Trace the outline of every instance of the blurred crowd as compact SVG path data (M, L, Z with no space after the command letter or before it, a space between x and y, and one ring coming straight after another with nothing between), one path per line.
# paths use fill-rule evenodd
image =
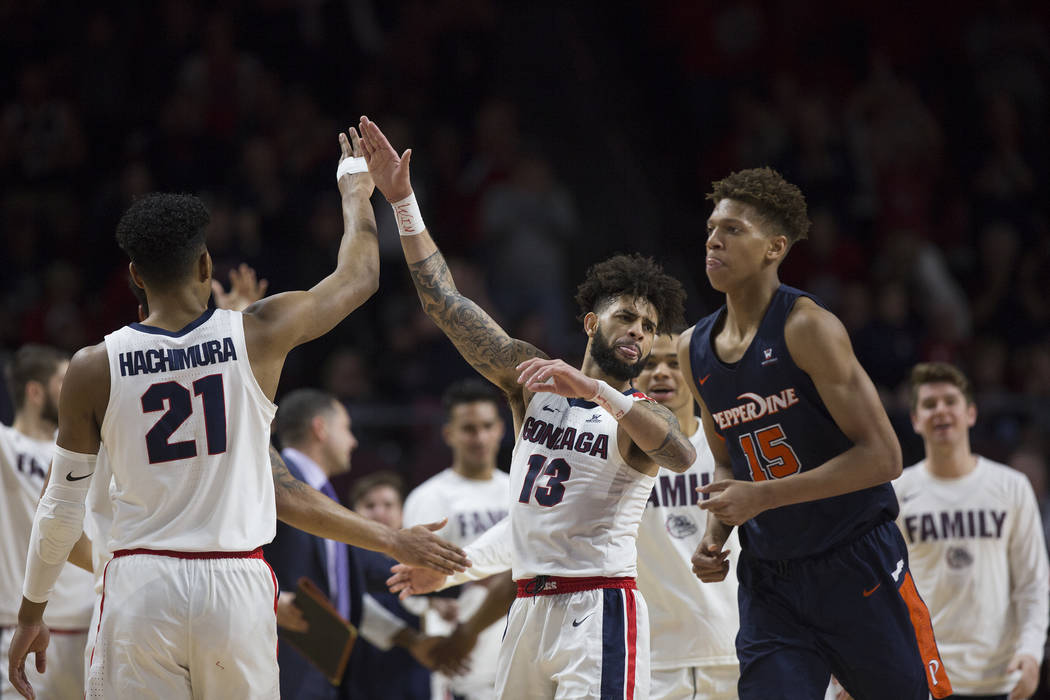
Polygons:
M413 179L428 226L452 263L456 283L518 337L574 362L584 345L571 295L586 266L614 252L637 250L655 257L688 286L690 320L713 311L718 300L703 274L703 236L710 182L739 168L770 164L802 188L809 202L813 230L784 263L781 279L821 296L848 326L858 356L881 391L904 445L906 465L922 457L901 387L912 364L931 359L957 362L976 383L980 410L974 450L1027 472L1050 514L1050 310L1043 295L1050 276L1050 36L1045 2L959 2L947 12L931 3L874 3L859 9L832 2L649 2L623 7L594 2L501 3L494 0L281 0L107 4L0 0L0 259L0 353L34 340L74 350L135 317L125 260L113 241L114 224L131 199L153 190L193 191L206 199L212 215L209 245L220 281L239 262L252 264L276 292L310 285L332 270L343 224L334 179L338 133L366 112L400 148L413 147ZM363 447L355 454L355 476L392 467L412 486L448 464L436 427L441 390L472 371L422 312L406 275L389 207L377 196L383 268L380 292L334 331L289 356L280 391L319 385L347 402Z

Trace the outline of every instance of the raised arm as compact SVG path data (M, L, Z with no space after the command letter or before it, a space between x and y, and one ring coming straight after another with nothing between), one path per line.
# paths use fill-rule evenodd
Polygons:
M244 313L245 336L254 371L263 388L272 399L285 356L294 347L319 337L330 330L378 290L379 266L377 231L370 200L374 187L371 176L366 172L344 174L338 178L344 224L344 230L334 271L308 290L287 292L270 296L250 306ZM360 152L360 140L352 127L348 133L338 135L342 152L340 164Z
M424 310L454 344L466 361L485 377L509 394L520 393L521 387L517 383L517 365L531 357L547 357L531 344L511 338L492 318L473 301L463 296L456 287L445 260L422 223L414 197L409 175L410 149L399 156L376 124L362 116L360 125L365 158L377 187L394 208L399 224L402 247L409 270Z
M276 499L277 517L283 522L312 535L387 554L402 563L434 570L443 574L453 574L464 570L470 563L463 551L432 533L445 525L444 521L396 530L358 515L292 476L277 450L270 447L270 458Z

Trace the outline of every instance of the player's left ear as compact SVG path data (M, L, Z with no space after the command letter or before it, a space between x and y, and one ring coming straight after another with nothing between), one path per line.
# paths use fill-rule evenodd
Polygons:
M583 320L585 333L589 338L593 336L598 326L598 316L593 311L586 314Z
M780 235L771 237L767 250L766 257L769 262L777 262L785 256L790 246L790 244L786 236Z
M967 424L968 427L971 428L975 425L977 417L977 408L975 403L969 403L966 408Z

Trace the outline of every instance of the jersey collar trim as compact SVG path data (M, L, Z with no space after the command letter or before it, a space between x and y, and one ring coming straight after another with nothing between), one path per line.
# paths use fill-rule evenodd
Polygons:
M170 331L158 327L146 325L141 323L132 323L128 326L135 330L146 333L171 337L180 337L187 334L209 320L216 309L210 307L200 316L196 319L177 331Z

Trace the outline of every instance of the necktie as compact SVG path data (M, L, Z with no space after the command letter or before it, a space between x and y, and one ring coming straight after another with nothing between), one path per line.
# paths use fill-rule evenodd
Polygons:
M350 611L350 581L347 545L341 542L335 542L335 562L329 562L329 567L335 565L336 590L331 592L336 609L345 619L349 619ZM334 501L339 502L337 495L330 482L326 481L321 488L322 492Z

